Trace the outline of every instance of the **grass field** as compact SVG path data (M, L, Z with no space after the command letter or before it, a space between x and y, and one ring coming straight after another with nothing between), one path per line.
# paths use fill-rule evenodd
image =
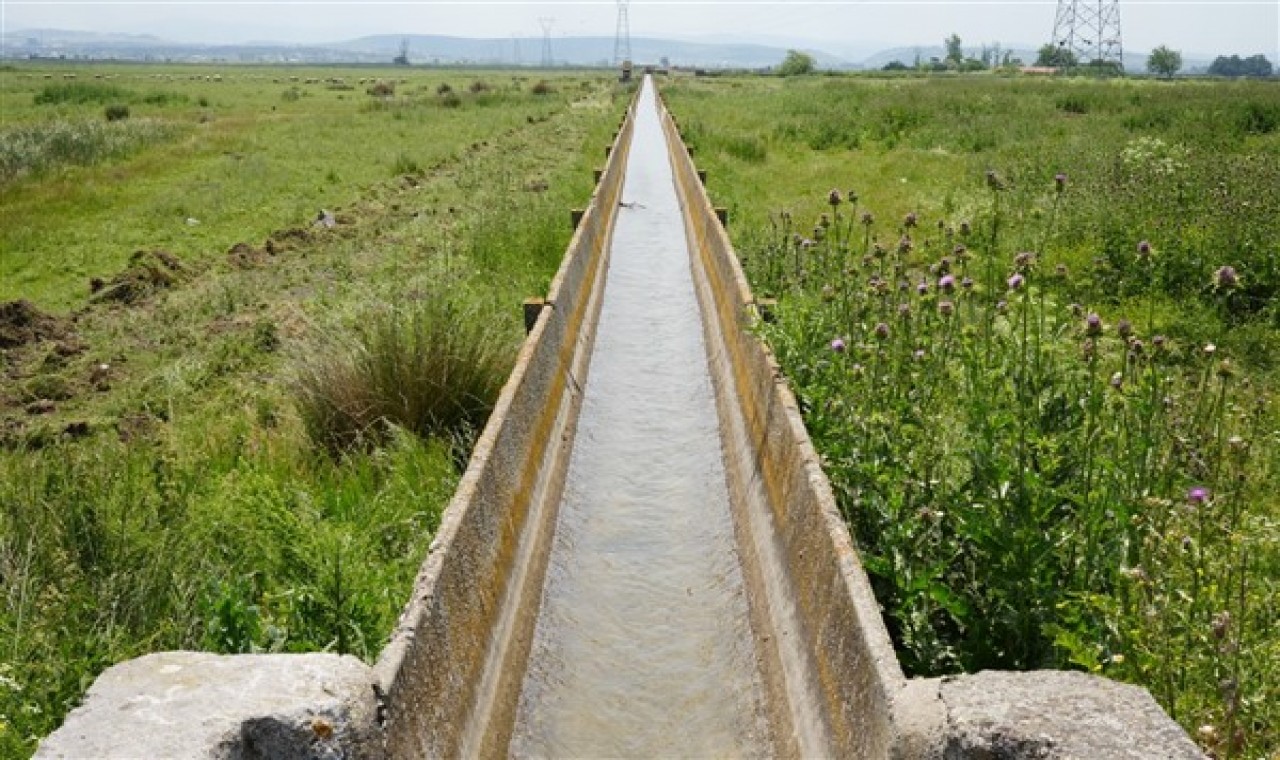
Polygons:
M664 90L717 204L729 207L730 231L757 295L777 298L777 322L763 329L796 391L844 514L860 546L905 669L919 676L985 669L1076 668L1142 684L1214 757L1272 758L1280 748L1280 616L1280 406L1280 85L1264 84L980 78L686 78Z
M567 208L586 204L597 164L628 95L605 75L562 73L172 66L19 66L0 72L0 553L0 756L26 756L105 666L148 651L184 648L225 652L327 650L376 657L398 614L492 395L504 380L522 334L521 298L544 293L570 235ZM387 394L385 378L409 376L445 405L427 409L391 409L372 421L359 416L369 398ZM435 375L421 363L423 351L455 362Z

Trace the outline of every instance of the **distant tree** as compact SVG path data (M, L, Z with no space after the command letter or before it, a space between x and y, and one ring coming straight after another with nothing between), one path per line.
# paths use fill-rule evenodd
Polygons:
M890 62L882 67L882 71L902 71L909 70L908 66L899 60L895 60Z
M1153 49L1147 60L1146 68L1149 72L1169 79L1182 68L1182 57L1179 51L1173 50L1164 45Z
M786 57L778 69L778 73L783 76L794 76L810 74L815 70L815 61L813 57L803 52L793 49L788 51Z
M1237 54L1229 57L1220 56L1215 59L1207 72L1213 76L1236 77L1244 76L1253 77L1267 77L1273 75L1273 67L1270 61L1263 55L1255 55L1243 60Z
M1050 67L1067 69L1077 67L1078 61L1074 53L1069 49L1051 44L1046 44L1039 49L1035 65L1039 67Z
M944 59L947 63L952 63L958 66L963 62L964 56L961 39L958 35L954 33L944 41L946 52Z

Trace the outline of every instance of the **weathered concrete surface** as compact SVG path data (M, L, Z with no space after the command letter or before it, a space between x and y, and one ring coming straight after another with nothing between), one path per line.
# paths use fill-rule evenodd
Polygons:
M1188 759L1205 757L1182 729L1165 714L1145 689L1082 673L1055 671L1016 672L989 671L934 681L946 713L945 746L942 754L923 755L951 760L1020 758L1054 760L1138 760L1143 758Z
M164 652L133 659L110 668L93 683L82 706L73 711L60 729L41 742L35 757L50 760L57 758L224 758L240 760L364 759L377 760L384 756L372 670L355 657L327 654L249 655L228 656L193 652Z

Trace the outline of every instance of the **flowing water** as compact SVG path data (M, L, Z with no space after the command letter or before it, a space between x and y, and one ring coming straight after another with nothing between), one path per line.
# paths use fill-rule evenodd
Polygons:
M637 106L622 202L613 237L603 304L526 674L521 691L509 752L516 756L592 757L767 756L773 753L722 460L721 440L681 212L651 83L646 81Z

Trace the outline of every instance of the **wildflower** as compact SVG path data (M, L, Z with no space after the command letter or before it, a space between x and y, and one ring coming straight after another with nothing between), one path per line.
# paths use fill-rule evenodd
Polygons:
M1219 364L1216 373L1220 377L1226 379L1234 376L1235 373L1233 365L1229 359L1222 359Z
M855 363L850 366L850 372L855 376L861 376L864 371L864 367L859 363Z
M952 266L952 262L950 258L945 256L938 261L938 272L942 274L946 274L950 272Z
M851 189L846 192L846 198L848 202L852 205L857 203L859 199L858 193L855 190Z
M938 285L939 289L947 293L953 292L955 287L955 279L951 274L947 274L940 278Z
M846 344L844 340L840 338L834 338L830 344L830 349L836 353L843 353L846 349Z
M801 249L807 250L813 248L816 244L813 239L805 238L801 238L799 245Z
M953 254L958 259L962 261L967 260L968 256L968 252L966 246L962 244L957 244L953 250Z
M1190 489L1187 494L1187 501L1190 505L1197 506L1205 504L1211 498L1211 493L1209 489L1203 486L1197 486Z
M874 216L869 212L863 212L860 219L861 223L865 226L871 226L874 222Z
M898 314L900 318L905 319L910 318L911 310L909 305L905 303L898 305Z
M887 324L882 322L875 325L874 332L875 336L880 339L887 339L889 335L889 328Z
M903 224L905 228L915 228L918 220L916 212L910 212L905 216Z
M827 202L834 208L839 206L842 201L841 192L837 189L832 189L828 195Z
M1116 390L1120 390L1123 385L1123 374L1120 372L1115 372L1110 379L1110 386Z
M1137 250L1139 258L1144 260L1149 258L1152 252L1151 244L1147 240L1143 240L1138 243Z
M1081 347L1082 355L1085 360L1090 360L1094 358L1096 351L1096 341L1091 338L1086 338L1083 342Z
M1069 309L1073 317L1078 318L1082 318L1084 314L1083 308L1079 303L1073 303L1069 305Z
M965 276L961 281L961 287L967 291L972 289L974 284L973 280L969 277Z
M1117 333L1123 338L1127 338L1133 334L1132 325L1130 321L1122 318L1116 324Z
M1225 637L1230 627L1232 621L1232 617L1229 612L1224 610L1214 616L1211 625L1214 637L1220 640Z
M1152 345L1157 351L1162 350L1167 346L1167 338L1163 335L1157 335L1152 338Z
M1181 540L1181 547L1184 552L1189 551L1193 548L1194 542L1192 538L1188 535L1184 535Z
M903 235L898 244L898 252L901 254L908 254L913 248L913 243L909 235Z
M1054 178L1056 191L1061 194L1065 189L1067 183L1068 177L1065 173L1057 173Z
M997 313L1003 314L1007 312L1008 303L1004 300L1000 300L996 305Z
M1016 273L1009 277L1007 283L1010 290L1018 290L1025 284L1025 280L1022 274Z
M917 293L922 296L927 295L929 291L929 286L927 282L922 280L916 287Z
M823 285L821 292L821 297L824 302L830 302L834 300L835 296L835 289L830 285Z
M954 306L952 302L948 300L939 301L938 308L939 313L944 317L948 317L952 315L954 310Z
M960 225L960 232L962 236L968 236L971 232L971 223L967 220L963 220Z
M1055 274L1060 277L1064 278L1068 276L1069 272L1068 267L1064 264L1058 263L1055 268Z
M1014 262L1015 268L1019 271L1025 271L1031 264L1034 260L1035 255L1031 252L1020 252L1015 257Z
M829 215L825 213L820 215L818 224L824 229L830 228L831 223L831 219Z
M1215 273L1214 278L1215 288L1227 290L1234 289L1239 283L1239 277L1237 272L1234 267L1228 265L1220 267Z
M1085 318L1086 326L1086 334L1092 336L1101 335L1103 327L1101 318L1098 314L1090 312Z
M1213 355L1216 351L1216 345L1212 343L1207 343L1203 348L1203 353L1207 356Z
M1141 339L1134 338L1129 341L1130 357L1135 359L1142 356L1145 352L1145 345Z
M816 241L820 241L824 239L825 235L825 227L820 224L814 227L813 232L813 239Z
M873 255L877 258L883 258L886 254L886 248L878 241L873 244Z
M985 173L986 183L990 189L997 192L1005 190L1008 187L1002 177L995 170L989 170Z

